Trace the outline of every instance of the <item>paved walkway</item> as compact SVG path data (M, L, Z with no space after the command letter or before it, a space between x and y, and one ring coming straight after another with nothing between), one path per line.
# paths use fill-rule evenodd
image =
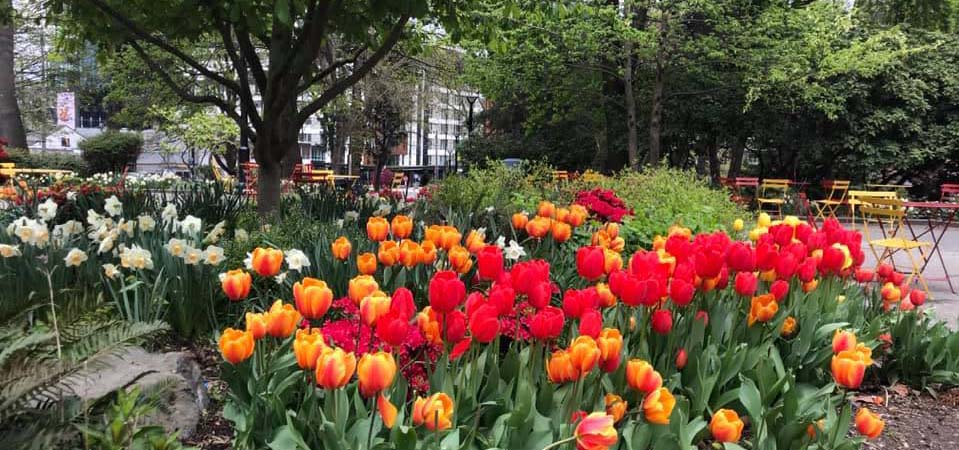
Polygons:
M926 302L926 307L934 308L937 315L953 327L959 329L959 294L951 292L944 273L943 266L937 254L929 255L930 260L924 273L930 289L931 298ZM945 264L949 271L952 284L959 293L959 227L953 225L945 233L939 247ZM900 271L908 272L911 266L908 257L900 251L895 258L896 266ZM867 256L863 267L875 267L875 259L864 236L863 250ZM912 223L915 230L918 234L927 227L926 221ZM882 234L877 229L870 228L874 240ZM931 237L927 235L920 239L924 241L931 241ZM908 230L899 237L909 237ZM918 252L913 250L914 254L918 256ZM877 253L881 253L881 249L877 249ZM941 227L937 232L941 232Z

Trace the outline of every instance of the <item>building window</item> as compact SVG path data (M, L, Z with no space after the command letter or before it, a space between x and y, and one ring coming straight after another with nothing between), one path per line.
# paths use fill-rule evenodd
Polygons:
M66 148L70 148L71 146L71 140L69 137L65 136L61 138L61 147Z

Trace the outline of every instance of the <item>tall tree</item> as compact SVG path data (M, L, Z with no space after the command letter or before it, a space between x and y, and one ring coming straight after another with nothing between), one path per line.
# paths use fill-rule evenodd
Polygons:
M6 139L10 147L17 148L27 148L26 136L16 94L16 80L14 58L14 40L15 12L11 0L0 0L0 136Z
M306 121L364 77L403 39L423 30L428 22L437 22L452 34L456 34L463 14L475 1L408 0L403 2L322 0L203 0L196 2L182 2L174 0L53 0L52 5L70 19L64 23L76 27L76 35L107 47L120 48L129 46L181 97L188 101L213 105L235 120L254 142L254 154L259 165L258 184L258 209L261 214L271 213L278 205L281 178L299 158L297 140L299 130ZM228 56L228 64L214 64L198 59L192 50L199 43L213 43ZM188 80L203 80L214 87L179 83L171 71L174 67L186 71ZM165 66L151 55L156 49L178 60L179 65Z

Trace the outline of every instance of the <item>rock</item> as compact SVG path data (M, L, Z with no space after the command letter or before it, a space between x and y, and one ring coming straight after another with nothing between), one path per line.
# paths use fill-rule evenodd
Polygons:
M169 432L179 431L179 437L185 439L193 434L209 400L200 368L192 354L185 352L150 353L140 347L131 347L118 354L101 358L84 369L64 380L67 389L84 401L96 401L119 389L126 389L135 385L140 386L142 392L150 392L162 387L160 407L145 422L162 426Z

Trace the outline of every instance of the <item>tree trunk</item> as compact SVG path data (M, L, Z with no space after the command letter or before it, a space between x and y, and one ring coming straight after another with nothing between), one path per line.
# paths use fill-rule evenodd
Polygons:
M268 164L260 163L257 178L257 208L258 214L262 217L270 216L276 214L280 201L282 184L281 165L276 163L272 163Z
M628 164L631 169L639 169L638 151L637 147L638 143L637 120L636 105L634 90L633 73L633 48L632 41L627 39L624 46L626 55L625 60L624 75L625 93L625 104L627 111L627 146Z
M19 107L17 102L15 82L14 59L14 33L13 22L0 27L0 136L6 139L11 148L27 148L26 136ZM11 0L0 0L0 10L12 11Z
M257 185L257 210L261 217L272 215L280 205L281 186L283 177L289 174L286 168L293 166L289 161L292 150L296 150L298 155L297 140L298 130L291 127L289 122L282 117L272 118L265 114L262 126L257 131L257 138L254 149L258 166Z
M718 155L718 143L714 135L708 142L706 148L709 164L709 170L711 182L713 186L720 186L720 163Z
M705 176L706 172L706 166L707 160L706 153L707 151L705 142L700 141L695 144L696 158L696 165L695 170L700 177Z
M741 136L736 136L732 143L731 151L730 164L727 174L727 177L731 179L739 176L741 172L743 159L745 148L745 138Z
M666 29L667 17L661 17L657 25L658 33L655 67L655 73L651 101L649 131L649 151L647 157L648 164L655 167L659 165L661 156L661 144L662 122L665 81L665 42L667 30Z

